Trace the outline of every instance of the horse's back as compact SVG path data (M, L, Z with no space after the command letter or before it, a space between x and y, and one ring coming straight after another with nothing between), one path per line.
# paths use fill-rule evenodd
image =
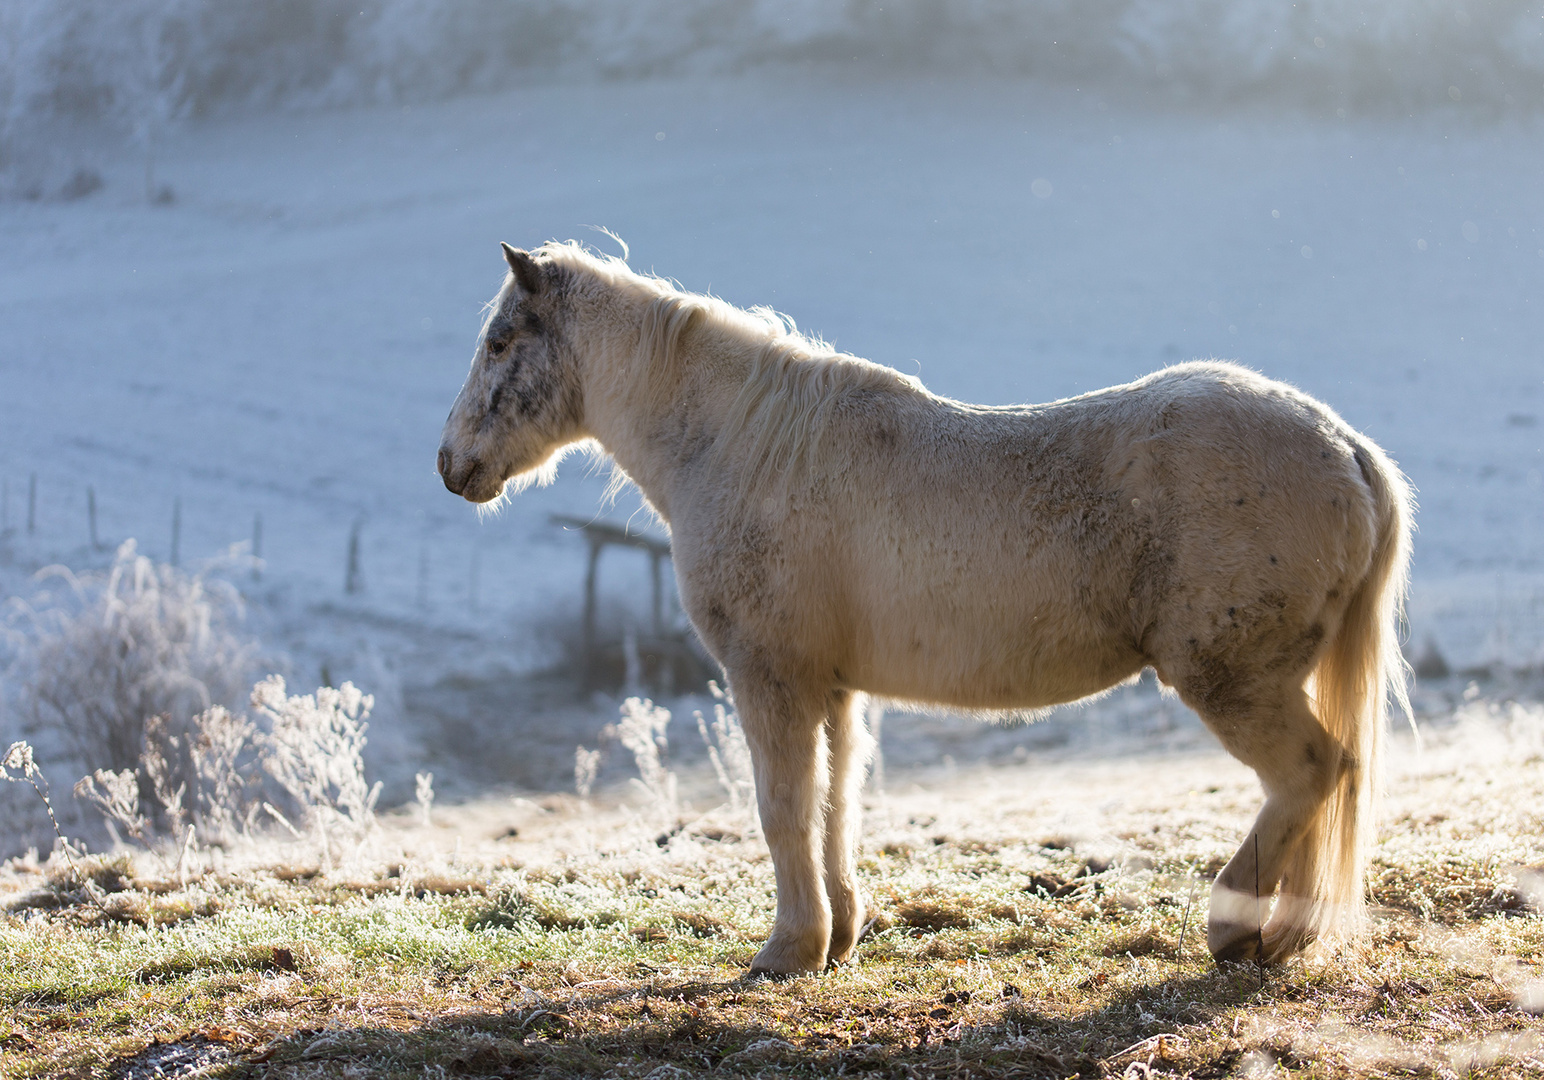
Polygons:
M1177 669L1176 652L1191 656L1241 639L1310 652L1325 635L1325 600L1367 570L1376 526L1372 502L1357 459L1357 437L1328 408L1285 386L1230 364L1189 364L1079 398L1019 409L981 409L905 393L845 411L841 434L827 443L823 507L809 531L823 545L820 560L832 617L821 621L853 643L845 670L869 674L866 689L988 708L1037 707L1094 693L1149 663Z

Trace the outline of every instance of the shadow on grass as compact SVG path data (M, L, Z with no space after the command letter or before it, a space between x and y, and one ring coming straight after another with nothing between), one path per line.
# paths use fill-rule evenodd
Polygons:
M299 1031L271 1043L251 1059L247 1075L284 1075L293 1068L320 1075L420 1076L429 1066L472 1077L705 1074L746 1076L780 1073L813 1077L858 1074L889 1076L1099 1077L1158 1054L1189 1077L1229 1076L1239 1050L1201 1039L1176 1039L1161 1047L1154 1037L1206 1022L1222 1011L1250 1002L1263 986L1253 967L1232 966L1104 996L1097 1007L1082 1012L1065 1002L1032 1000L1008 983L990 997L950 992L937 999L824 986L816 979L770 982L746 977L724 981L628 985L563 1001L532 996L502 1011L466 1012L400 1028L382 1026ZM1184 1060L1167 1057L1170 1045L1185 1052Z

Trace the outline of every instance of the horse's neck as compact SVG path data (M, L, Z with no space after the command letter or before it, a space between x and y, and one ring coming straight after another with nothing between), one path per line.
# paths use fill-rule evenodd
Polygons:
M754 344L738 345L718 329L695 325L679 342L680 353L669 363L662 357L639 355L643 323L653 296L617 298L592 317L600 332L593 337L605 344L591 353L586 380L586 428L668 521L670 490L681 466L715 441L737 393L750 371Z

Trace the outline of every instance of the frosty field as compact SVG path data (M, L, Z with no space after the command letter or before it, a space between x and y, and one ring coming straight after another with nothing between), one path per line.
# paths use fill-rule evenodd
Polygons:
M820 976L773 982L743 974L771 917L771 866L752 824L712 783L688 785L676 808L650 798L584 805L570 795L510 804L507 799L389 816L345 862L323 869L309 840L234 847L201 873L149 855L8 865L0 877L0 1073L8 1077L287 1076L748 1076L1507 1077L1544 1074L1544 920L1528 915L1544 884L1537 782L1544 742L1540 710L1476 704L1425 730L1425 750L1396 738L1385 821L1371 875L1373 926L1367 950L1267 970L1212 963L1203 950L1206 880L1227 857L1258 797L1253 775L1215 750L1110 760L1051 753L1035 763L913 775L869 796L862 874L873 917L857 963Z

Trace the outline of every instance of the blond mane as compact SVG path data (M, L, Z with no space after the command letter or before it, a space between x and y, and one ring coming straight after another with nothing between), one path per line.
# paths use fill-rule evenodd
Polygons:
M544 245L543 250L573 269L582 268L611 287L642 289L655 294L644 309L635 358L641 390L651 411L666 411L681 381L681 368L691 350L682 346L689 333L708 337L749 359L749 371L729 410L718 439L717 456L721 464L732 455L743 464L748 489L771 473L786 477L797 472L817 448L838 404L846 394L876 392L931 397L918 380L877 363L838 352L821 339L798 332L791 318L767 307L739 308L716 296L688 293L672 281L632 270L620 259L594 252L571 241Z

